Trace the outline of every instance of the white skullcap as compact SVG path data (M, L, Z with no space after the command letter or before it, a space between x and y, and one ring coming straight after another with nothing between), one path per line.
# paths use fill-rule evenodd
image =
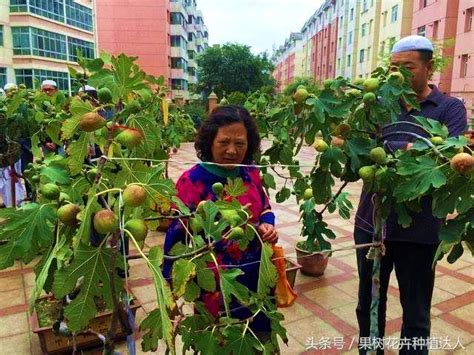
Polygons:
M41 87L43 87L47 85L53 86L57 88L57 83L53 80L44 80L41 85Z
M8 83L6 84L5 84L3 89L6 91L14 89L17 89L18 88L16 84L12 83Z
M80 94L80 92L84 92L85 89L86 93L88 91L96 91L96 88L92 86L88 85L83 86L85 87L81 86L78 91Z
M433 52L434 50L433 45L430 40L423 36L416 35L412 35L403 38L396 42L392 49L392 53L395 53L411 51L418 51L420 50Z

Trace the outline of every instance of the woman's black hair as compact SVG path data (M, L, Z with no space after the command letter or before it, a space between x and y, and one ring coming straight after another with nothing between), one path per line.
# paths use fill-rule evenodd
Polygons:
M217 106L205 121L203 121L195 140L195 147L198 157L203 161L212 161L212 145L220 127L227 126L236 123L243 123L246 129L248 145L247 151L243 161L244 164L251 164L254 160L254 155L260 151L260 138L256 124L254 120L246 109L240 106L234 105Z

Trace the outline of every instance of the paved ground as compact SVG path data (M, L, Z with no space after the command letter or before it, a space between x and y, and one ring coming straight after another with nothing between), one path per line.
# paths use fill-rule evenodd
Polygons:
M296 286L299 296L295 305L282 311L285 316L285 326L288 330L289 344L282 347L282 354L319 353L356 353L354 342L357 332L357 323L354 311L357 299L357 275L355 253L351 250L335 253L329 260L329 264L324 276L317 278L307 277L298 273ZM444 261L438 264L432 311L432 336L440 340L440 346L447 346L452 350L440 350L436 353L474 354L474 259L467 252L453 266ZM0 272L0 353L5 354L41 354L38 337L31 332L31 327L27 313L27 304L34 280L33 266L17 263L12 267ZM294 245L299 236L298 207L292 200L280 205L273 203L273 208L277 216L280 244L285 247L287 255L294 255ZM142 260L131 261L130 285L134 293L143 305L137 314L138 321L143 319L148 311L154 310L154 291L149 273ZM392 278L389 289L386 337L398 338L401 321L401 307L399 303L399 292L395 278ZM352 246L353 220L345 221L336 216L329 216L327 221L338 237L334 243L334 248ZM175 158L180 161L194 161L195 157L192 145L185 145ZM176 178L188 165L171 163L170 172L171 177ZM162 244L162 235L157 233L147 239L148 246ZM353 185L347 189L351 194L355 206L361 186ZM301 156L301 161L312 161L314 154L312 149L305 149ZM329 344L331 349L322 350L325 344ZM123 343L119 349L126 351ZM164 353L162 349L157 353Z

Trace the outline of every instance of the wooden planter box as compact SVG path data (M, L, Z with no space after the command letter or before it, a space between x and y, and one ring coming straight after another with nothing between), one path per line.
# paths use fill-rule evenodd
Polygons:
M39 327L39 323L36 309L30 318L30 320L32 327L34 333L38 334L41 348L44 354L71 354L73 349L72 342L70 338L54 334L51 326L43 327ZM112 318L112 311L107 311L98 314L90 323L90 327L89 328L101 334L106 335L110 326ZM101 340L96 335L88 333L75 335L77 350L97 347L103 344ZM135 298L130 307L135 316L137 309L141 306ZM116 340L122 340L126 338L126 335L122 329L119 329L116 336ZM51 296L44 296L39 299L52 298Z
M292 288L294 288L297 272L301 267L301 265L289 259L285 259L286 263L286 274L288 282Z

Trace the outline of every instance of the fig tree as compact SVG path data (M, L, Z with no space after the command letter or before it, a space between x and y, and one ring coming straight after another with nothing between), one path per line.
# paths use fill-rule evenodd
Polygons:
M369 183L373 181L375 174L376 170L374 167L370 166L362 166L358 171L358 173L361 178L365 183Z
M367 92L369 93L365 93L363 97L363 102L367 104L374 103L376 100L376 95L372 92Z
M147 197L146 191L142 186L134 184L130 184L124 189L123 194L123 199L124 205L132 207L137 207L143 204L145 201Z
M385 150L381 147L376 147L371 150L369 154L371 160L380 165L384 165L385 164L387 160L387 156Z
M59 188L56 184L52 183L48 183L44 185L40 188L40 190L41 194L47 199L51 200L55 200L59 198L60 193L60 189Z
M304 88L301 88L297 89L293 96L294 101L299 104L302 104L307 99L309 95L308 91Z
M141 108L140 103L136 100L131 100L126 106L127 111L133 114L140 112Z
M239 227L233 227L229 235L229 239L240 239L240 238L244 237L245 234L243 228Z
M316 139L312 146L314 147L316 151L321 152L323 152L327 150L329 146L328 145L324 140L320 139Z
M467 153L461 152L463 153L457 153L451 160L450 165L453 170L461 174L467 174L474 170L474 157L471 155Z
M371 92L372 92L376 91L379 87L379 79L375 78L369 78L365 80L364 79L363 85L365 90Z
M125 230L126 229L132 234L136 241L144 241L148 233L148 228L144 220L136 218L137 219L131 219L126 222L124 226Z
M113 211L106 209L102 209L95 214L93 220L93 224L96 231L101 234L106 234L114 232L118 229L118 220L116 216Z
M307 188L304 192L303 196L304 200L308 200L312 198L313 196L313 190L311 188Z
M344 122L343 122L339 124L335 127L334 134L340 137L345 138L347 137L350 132L352 128L351 127L348 123Z
M430 138L431 143L433 143L435 145L440 145L444 143L444 139L442 137L438 136L434 136Z
M112 94L109 88L105 87L98 89L97 93L99 101L103 104L107 104L112 102Z
M213 184L212 187L211 186L213 192L217 195L221 195L224 189L223 183L217 182Z
M81 211L81 209L78 205L70 203L60 207L57 211L57 215L59 220L63 223L69 225L74 225L77 221L77 217L76 219L77 214Z
M87 132L93 132L105 126L106 124L106 120L96 112L89 112L81 116L79 123L80 128L84 131Z
M117 140L120 144L129 149L133 148L137 146L142 142L143 138L142 134L137 130L133 129L124 129L121 133L117 135Z

